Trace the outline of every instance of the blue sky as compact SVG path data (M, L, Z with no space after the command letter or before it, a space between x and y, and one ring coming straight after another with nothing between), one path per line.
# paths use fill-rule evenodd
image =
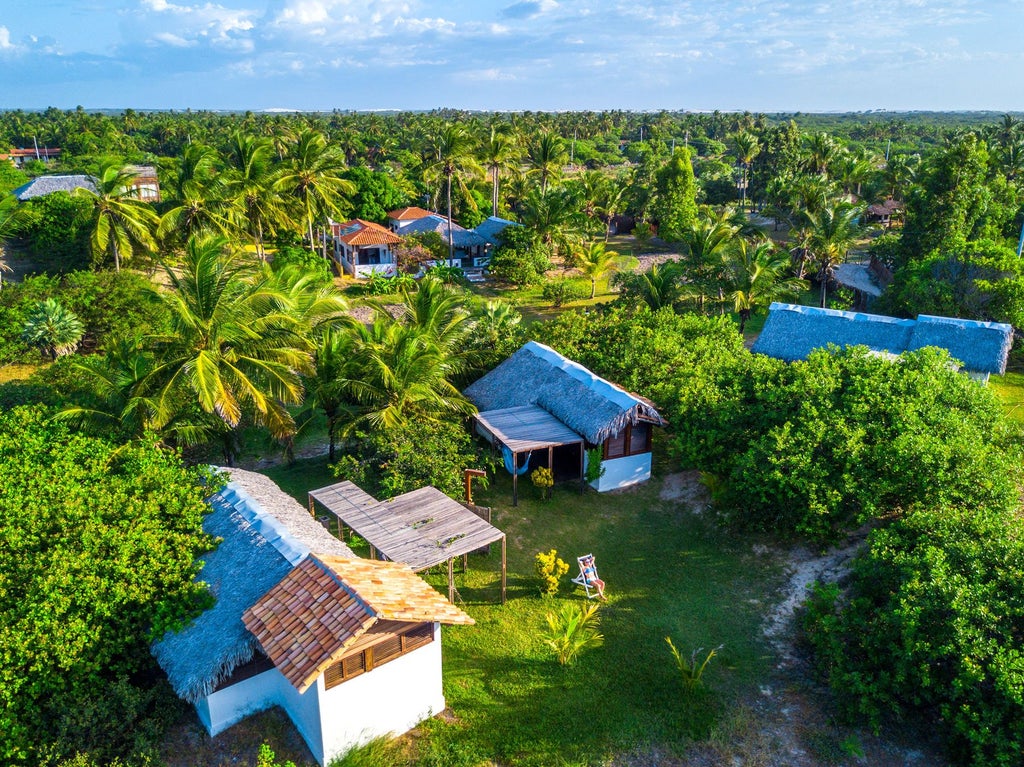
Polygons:
M797 0L704 0L697 2L622 0L208 0L5 0L0 8L0 108L75 108L314 110L454 107L493 110L651 109L785 111L905 109L1024 111L1024 0L847 0L838 3Z

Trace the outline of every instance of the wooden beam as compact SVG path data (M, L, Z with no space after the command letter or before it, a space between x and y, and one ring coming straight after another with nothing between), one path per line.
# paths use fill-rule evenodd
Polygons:
M513 462L512 460L513 468L513 505L515 508L518 504L518 454L513 451Z
M501 539L501 592L502 604L505 604L507 599L507 577L506 554L506 537L504 534Z
M454 558L450 558L447 563L448 577L448 600L454 604L454 595L455 591L454 584L454 570L453 566Z

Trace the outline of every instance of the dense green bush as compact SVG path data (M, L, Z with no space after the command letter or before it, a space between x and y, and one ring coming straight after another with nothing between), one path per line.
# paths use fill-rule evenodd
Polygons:
M357 434L345 447L344 456L332 467L336 476L353 482L377 498L389 498L431 484L455 499L463 495L463 469L483 466L486 462L476 447L470 434L461 424L443 421L411 421L400 428Z
M938 506L945 504L1010 509L1016 505L1018 472L1013 446L1016 435L991 391L951 369L947 353L923 349L894 362L854 349L835 353L822 350L812 354L808 360L787 365L755 355L718 369L701 387L680 387L672 420L677 432L673 445L685 463L716 475L723 482L719 495L723 512L737 525L784 534L796 532L820 541L831 541L858 524L916 505Z
M334 280L330 261L307 248L293 245L279 247L273 255L271 267L276 274L290 268L300 269L303 273L313 276L318 283L329 284Z
M195 558L211 544L200 528L212 479L205 472L184 469L176 456L144 444L121 446L73 433L42 410L21 408L0 414L0 473L4 478L0 510L0 762L11 765L56 762L82 751L105 761L156 744L170 691L156 684L159 674L149 650L150 642L209 603L207 592L194 582Z
M509 226L502 232L503 244L495 250L488 267L489 273L497 280L511 285L522 286L538 283L542 280L545 272L553 267L544 249L533 244L531 233L524 227L513 227Z
M91 204L87 199L73 196L66 192L56 192L25 203L24 214L25 218L18 231L28 247L30 253L52 272L65 272L88 268L90 264L89 241L91 225Z
M836 586L819 587L809 604L804 621L807 635L817 652L819 664L850 714L878 726L887 716L914 713L937 717L955 759L979 767L1019 765L1024 748L1024 658L1019 641L1024 632L1024 533L1018 516L974 506L968 508L946 506L918 509L870 535L867 551L856 560L848 600L842 600Z
M582 300L589 297L590 291L590 286L588 282L578 279L560 277L545 281L542 290L542 296L546 301L550 301L554 307L560 307L566 303Z

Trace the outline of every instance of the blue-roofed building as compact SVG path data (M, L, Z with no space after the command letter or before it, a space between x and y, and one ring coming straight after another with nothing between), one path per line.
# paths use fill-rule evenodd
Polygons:
M990 374L1004 374L1013 338L1013 330L1010 324L920 315L916 320L779 303L773 303L762 331L752 348L753 352L788 361L805 360L812 351L834 345L838 347L865 346L875 352L895 355L927 347L943 348L973 377L986 381Z
M502 234L506 228L510 226L517 227L521 226L521 224L494 216L490 216L473 230L479 235L484 238L489 248L495 248L500 247L503 243Z
M483 266L487 260L487 241L475 231L466 229L452 221L450 232L447 217L431 214L411 221L401 227L399 234L404 237L414 233L437 232L446 245L451 242L455 258L451 260L445 259L442 263L464 269Z
M75 174L71 175L56 175L40 176L13 190L12 194L20 203L61 191L70 193L79 188L84 188L96 193L96 186L93 178L83 174Z

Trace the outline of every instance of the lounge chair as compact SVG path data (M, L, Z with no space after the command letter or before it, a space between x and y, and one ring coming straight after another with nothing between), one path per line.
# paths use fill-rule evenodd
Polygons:
M571 582L584 588L588 599L592 599L596 597L605 598L603 593L605 584L600 578L597 572L593 554L587 554L577 558L579 569L579 575L572 579Z

